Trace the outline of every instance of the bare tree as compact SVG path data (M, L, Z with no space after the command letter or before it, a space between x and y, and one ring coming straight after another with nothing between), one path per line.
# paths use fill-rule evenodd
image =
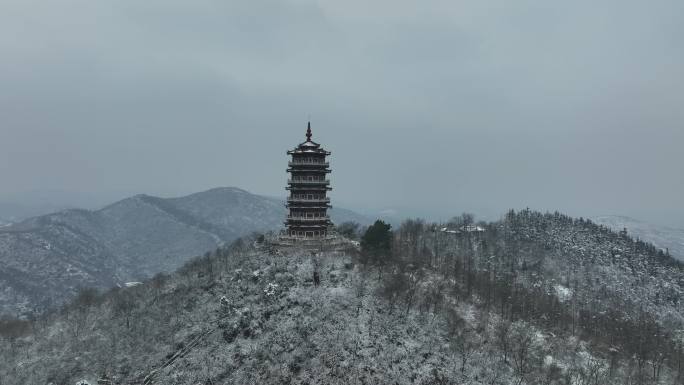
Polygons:
M115 315L124 318L127 330L130 330L130 321L136 306L135 299L131 290L120 290L114 297L113 309Z
M473 332L471 328L467 327L463 327L456 331L451 342L452 347L459 355L461 363L460 370L462 374L465 372L465 367L469 359L479 346L476 340L477 334Z
M521 381L523 381L530 369L529 358L533 340L533 332L529 326L521 322L517 322L511 326L511 338L512 356L515 370Z
M421 269L408 273L406 281L406 289L404 295L404 299L406 306L405 312L405 316L408 316L411 307L414 302L418 292L421 283L423 279L423 273Z
M398 271L396 271L391 274L387 274L383 279L380 289L380 294L388 300L390 308L389 309L389 313L391 314L397 302L404 292L405 293L409 285L408 280L405 274Z
M508 363L508 355L510 351L511 345L511 323L502 318L496 323L494 333L496 345L500 350L502 354L502 358L504 363Z
M75 309L74 316L71 320L72 330L76 338L78 338L88 322L92 307L96 305L99 301L99 294L96 288L82 288L72 303L72 304Z

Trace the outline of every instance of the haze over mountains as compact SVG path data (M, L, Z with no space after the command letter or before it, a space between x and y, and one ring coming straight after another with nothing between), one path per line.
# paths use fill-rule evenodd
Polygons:
M23 191L20 193L8 193L5 191L0 192L0 223L16 223L32 217L48 214L67 209L75 208L92 209L98 209L118 200L136 194L121 191L99 192L79 192L54 189L40 189L36 190Z
M595 223L604 225L615 231L619 231L626 229L629 235L631 236L653 244L662 249L667 249L672 256L681 261L684 261L684 229L656 225L625 216L604 216L592 218Z
M71 209L27 219L21 222L0 228L0 313L19 314L56 305L73 296L80 287L106 288L151 277L156 273L173 271L190 258L255 231L263 232L280 228L286 212L282 200L256 195L237 188L217 188L178 198L162 198L146 195L137 195L120 201L98 210ZM349 210L333 209L331 213L333 220L338 223L349 220L366 223L368 219Z
M178 198L162 198L146 195L137 195L117 202L98 210L69 209L0 226L0 313L20 314L43 309L62 302L75 294L79 287L91 286L103 289L131 281L144 280L159 272L169 272L175 270L190 258L254 231L261 232L280 228L286 211L280 199L256 195L237 188L218 188ZM684 259L684 230L655 225L622 216L603 216L592 219L617 231L627 228L630 235L651 243L662 249L668 248L674 258ZM364 223L372 219L348 210L334 208L331 214L335 223L351 220Z

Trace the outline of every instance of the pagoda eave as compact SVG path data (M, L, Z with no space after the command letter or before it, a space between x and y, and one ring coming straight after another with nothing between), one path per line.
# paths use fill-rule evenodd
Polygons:
M332 170L328 168L324 169L316 168L302 168L296 167L298 168L288 168L287 167L286 172L291 172L295 171L296 172L300 171L303 172L310 171L314 171L321 172L330 173Z
M285 207L289 209L304 209L302 210L309 209L329 209L333 207L330 205L309 206L302 206L296 205L298 206L286 204Z
M300 154L317 154L329 156L332 152L320 149L309 149L305 150L295 149L296 150L291 150L287 151L287 155Z
M299 190L323 191L331 191L333 187L327 186L315 186L317 187L311 186L304 186L299 185L295 186L286 186L285 189L288 190L296 189Z
M283 222L286 224L292 224L296 222L297 226L302 227L308 227L306 228L313 227L323 227L331 225L331 221L308 223L302 223L294 221L290 220L287 220Z

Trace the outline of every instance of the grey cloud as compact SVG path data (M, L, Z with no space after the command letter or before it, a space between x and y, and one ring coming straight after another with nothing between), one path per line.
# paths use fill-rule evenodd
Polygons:
M233 185L268 195L284 195L286 150L302 140L307 116L311 113L315 138L333 151L333 199L349 206L379 209L399 208L443 218L466 209L493 216L509 208L533 207L586 216L617 213L684 227L683 127L684 55L679 43L684 29L684 5L675 1L621 1L556 3L543 1L373 1L145 1L98 2L80 0L69 2L0 1L0 198L31 190L70 190L105 195L120 191L173 195L221 185Z

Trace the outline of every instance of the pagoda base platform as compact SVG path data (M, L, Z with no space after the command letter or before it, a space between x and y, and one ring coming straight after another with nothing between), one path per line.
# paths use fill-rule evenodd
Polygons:
M280 234L268 240L270 245L279 249L288 250L292 250L301 249L312 252L339 252L344 251L353 252L357 252L359 248L358 243L341 236L334 234L318 237L299 237Z

